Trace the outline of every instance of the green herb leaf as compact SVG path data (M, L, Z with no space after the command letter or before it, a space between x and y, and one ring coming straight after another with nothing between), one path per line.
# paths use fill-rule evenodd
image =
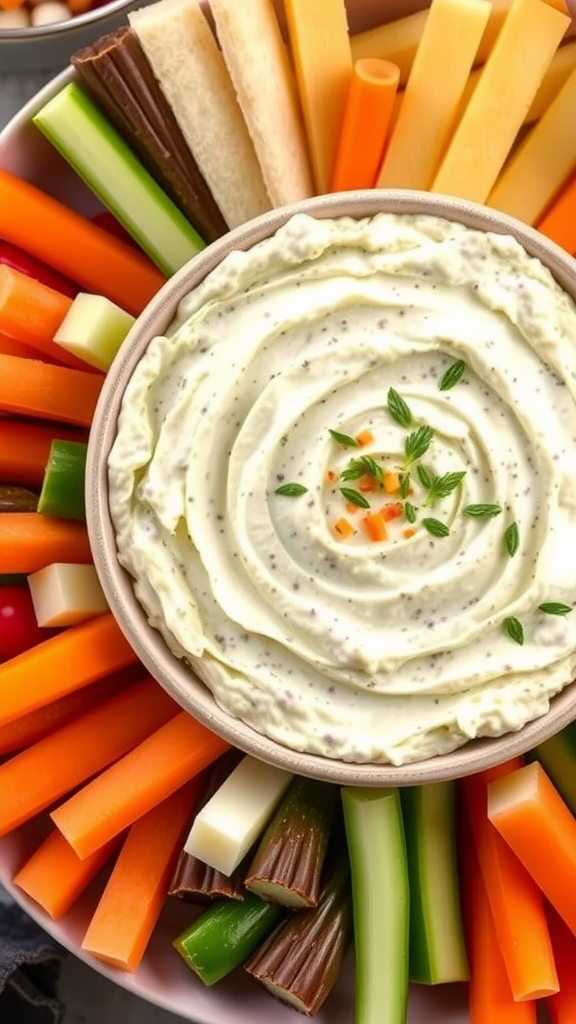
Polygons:
M434 437L433 432L429 426L425 425L409 434L405 441L405 452L404 469L407 469L414 462L425 454L432 442Z
M462 513L474 518L487 518L494 517L502 513L502 507L497 504L483 503L479 504L471 504L462 509Z
M573 610L572 606L557 602L546 602L538 606L539 610L547 614L556 615L564 615L569 614Z
M449 473L439 476L434 477L431 482L429 489L429 493L424 503L424 507L429 507L437 501L450 495L459 485L466 474L466 471L458 471L460 472Z
M507 552L510 557L514 556L518 549L519 543L519 531L517 522L512 522L507 528L504 534L504 542Z
M329 432L331 436L337 443L347 447L353 447L357 448L361 446L355 438L351 436L329 428Z
M374 459L370 456L365 455L357 459L351 460L346 468L341 472L341 480L354 480L366 475L374 477L379 483L383 483L384 475L382 469Z
M416 510L414 506L410 501L406 501L404 505L404 510L406 518L409 523L414 523L416 520Z
M507 617L503 623L504 630L510 638L520 645L524 645L524 630L521 622L515 617Z
M428 490L432 487L433 478L426 468L426 467L421 464L417 465L417 474L422 486Z
M401 499L405 499L408 495L410 490L411 481L410 480L410 473L402 473L400 476L400 486L399 491Z
M465 370L466 366L464 360L460 359L452 364L448 368L440 380L438 386L440 391L445 391L454 387L460 380Z
M392 387L388 389L387 400L387 406L391 416L399 425L405 428L409 427L412 422L412 414L406 402L396 390Z
M370 508L370 502L357 490L350 488L341 488L340 491L345 500L361 508L368 509Z
M434 518L423 518L422 523L427 532L436 537L445 537L449 535L450 531L447 525L439 520Z
M290 482L277 487L274 493L278 495L292 497L300 496L307 492L308 488L296 482Z

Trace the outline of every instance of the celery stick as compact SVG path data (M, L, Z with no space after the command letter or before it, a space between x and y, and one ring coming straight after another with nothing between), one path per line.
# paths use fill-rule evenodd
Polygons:
M47 515L85 521L85 496L84 492L87 445L81 442L58 440L53 440L45 470L41 492L38 501L38 512Z
M451 781L413 787L400 791L406 837L410 891L410 977L412 981L430 984L467 980L469 976L460 909L456 851L455 786Z
M406 848L399 791L395 788L377 789L342 787L342 798L346 835L350 859L356 960L355 1024L406 1024L409 952L409 890Z
M574 815L576 815L576 723L572 722L559 733L535 748L534 755L544 768L560 794Z
M33 118L33 122L115 216L159 268L170 276L202 249L205 244L195 230L149 174L118 133L76 83L72 82L59 91ZM89 253L78 253L78 259L89 259Z

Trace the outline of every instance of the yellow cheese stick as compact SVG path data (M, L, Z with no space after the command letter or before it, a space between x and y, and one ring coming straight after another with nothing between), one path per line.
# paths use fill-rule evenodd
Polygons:
M289 35L306 129L316 191L320 194L328 192L333 169L343 116L353 69L344 0L284 0Z
M511 158L488 198L487 205L517 218L528 224L536 224L555 195L576 165L576 132L573 128L576 109L576 70L574 70L546 112Z
M406 188L427 190L431 184L453 129L460 103L491 9L490 0L432 0L428 18L406 87L397 122L377 180L377 188Z
M571 19L541 0L514 0L473 94L455 131L431 188L433 192L452 195L481 203L485 202L511 149L541 82L566 29Z

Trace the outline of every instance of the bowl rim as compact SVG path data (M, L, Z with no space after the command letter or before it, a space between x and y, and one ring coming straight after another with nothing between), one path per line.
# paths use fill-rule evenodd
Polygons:
M42 26L31 26L24 28L0 28L0 47L5 43L28 43L38 40L48 40L54 37L60 38L68 33L72 32L90 24L113 16L134 5L134 0L106 0L97 7L78 15L74 15L69 19Z
M246 250L272 234L298 212L320 218L346 216L360 218L382 212L434 215L482 230L513 236L529 254L540 259L571 298L576 302L576 260L534 229L492 209L461 199L411 190L372 190L320 196L269 212L227 233L192 259L167 282L147 306L130 331L107 376L95 412L88 445L86 500L87 525L95 566L108 603L124 634L148 670L182 707L242 751L289 771L343 785L366 786L401 786L450 780L486 769L530 749L552 736L576 717L576 690L573 682L551 699L548 713L501 737L473 739L453 751L423 760L400 765L349 762L288 749L220 709L208 689L184 663L171 654L160 633L151 627L134 595L132 579L117 561L115 535L108 507L107 459L116 433L116 422L124 391L136 365L152 337L163 332L173 318L177 305L231 250ZM189 699L194 687L194 703Z

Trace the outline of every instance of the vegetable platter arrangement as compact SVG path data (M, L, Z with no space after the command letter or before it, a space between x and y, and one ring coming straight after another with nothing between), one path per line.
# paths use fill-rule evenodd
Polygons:
M400 789L353 789L296 777L241 754L182 711L142 668L108 609L93 566L85 521L87 436L103 379L132 324L166 279L210 242L254 216L317 193L375 187L420 189L475 200L535 226L571 254L576 253L576 43L567 38L572 20L562 0L434 0L428 9L350 36L343 1L285 0L281 22L268 0L211 0L214 30L193 0L162 0L130 16L130 24L72 57L75 72L38 105L27 137L43 135L85 184L60 199L20 175L17 160L0 171L0 858L3 881L56 933L95 964L157 1001L199 1021L297 1020L299 1010L329 1024L444 1020L530 1024L543 1012L553 1024L576 1021L576 987L572 965L576 950L576 730L571 726L527 756L462 780Z

